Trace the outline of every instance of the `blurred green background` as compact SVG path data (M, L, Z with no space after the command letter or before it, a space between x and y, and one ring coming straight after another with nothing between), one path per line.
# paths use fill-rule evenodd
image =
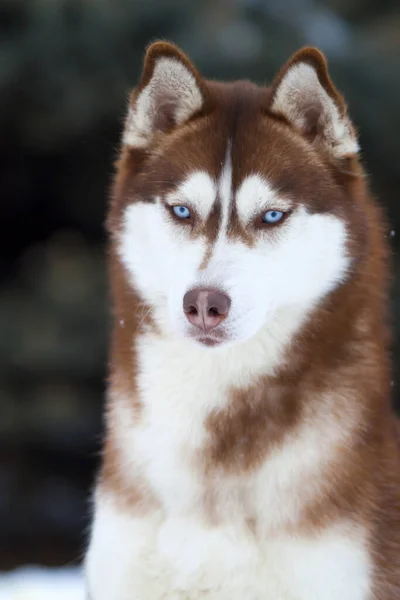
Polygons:
M109 322L104 247L104 215L127 94L139 77L144 49L149 42L161 37L175 41L188 53L206 76L214 78L249 78L266 83L293 51L305 44L317 45L328 55L332 76L347 98L355 124L359 128L364 157L373 190L386 206L391 225L388 233L395 252L399 241L394 232L400 221L400 5L398 0L170 0L0 0L0 181L2 225L0 271L0 570L28 562L58 564L77 560L82 550L89 506L89 492L99 457ZM393 284L393 315L397 341L400 327L400 265L395 254L395 276ZM399 403L395 380L400 364L400 353L395 342L393 397Z

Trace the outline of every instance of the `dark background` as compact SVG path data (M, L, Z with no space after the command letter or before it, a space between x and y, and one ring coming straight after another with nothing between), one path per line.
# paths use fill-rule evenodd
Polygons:
M162 36L182 45L206 76L217 78L249 78L266 83L293 51L305 44L317 45L327 53L334 81L346 95L353 119L360 132L361 144L373 190L387 209L395 252L399 239L393 234L400 221L400 6L398 0L198 0L0 0L0 195L1 199L0 274L0 570L28 562L59 564L79 559L87 523L89 490L98 463L109 321L107 306L103 225L108 192L128 91L138 79L145 45ZM395 255L393 298L395 337L399 340L400 318L399 264ZM400 363L400 353L394 345L394 400L399 403L395 382Z

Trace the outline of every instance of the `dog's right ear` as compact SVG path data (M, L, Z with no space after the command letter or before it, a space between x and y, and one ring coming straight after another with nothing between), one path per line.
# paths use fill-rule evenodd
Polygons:
M157 134L167 133L190 119L204 110L207 102L207 90L198 72L181 50L171 43L163 42L156 42L149 47L146 53L141 81L131 96L123 139L124 144L132 148L145 149L150 145Z

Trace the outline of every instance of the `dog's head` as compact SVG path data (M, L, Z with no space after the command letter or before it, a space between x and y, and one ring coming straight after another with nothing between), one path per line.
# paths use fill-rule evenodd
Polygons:
M355 219L356 208L345 183L351 177L358 145L343 99L330 82L325 59L317 49L302 49L284 66L270 88L258 87L248 82L218 83L205 80L180 50L171 44L156 42L147 51L141 82L131 95L109 222L109 226L129 283L151 311L158 328L164 335L190 338L209 346L248 339L291 308L309 310L346 279L355 251L353 242L358 234Z

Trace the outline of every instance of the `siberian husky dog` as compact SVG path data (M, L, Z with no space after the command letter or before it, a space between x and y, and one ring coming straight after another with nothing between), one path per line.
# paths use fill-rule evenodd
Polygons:
M205 80L185 55L171 43L157 42L147 50L141 82L131 95L108 217L110 275L114 316L107 407L107 427L102 466L95 490L93 524L85 563L88 599L95 600L396 600L400 599L400 454L396 421L390 407L390 338L387 325L388 257L385 220L370 194L358 154L360 148L343 99L330 80L324 55L310 47L295 53L267 89L245 81L226 83Z

